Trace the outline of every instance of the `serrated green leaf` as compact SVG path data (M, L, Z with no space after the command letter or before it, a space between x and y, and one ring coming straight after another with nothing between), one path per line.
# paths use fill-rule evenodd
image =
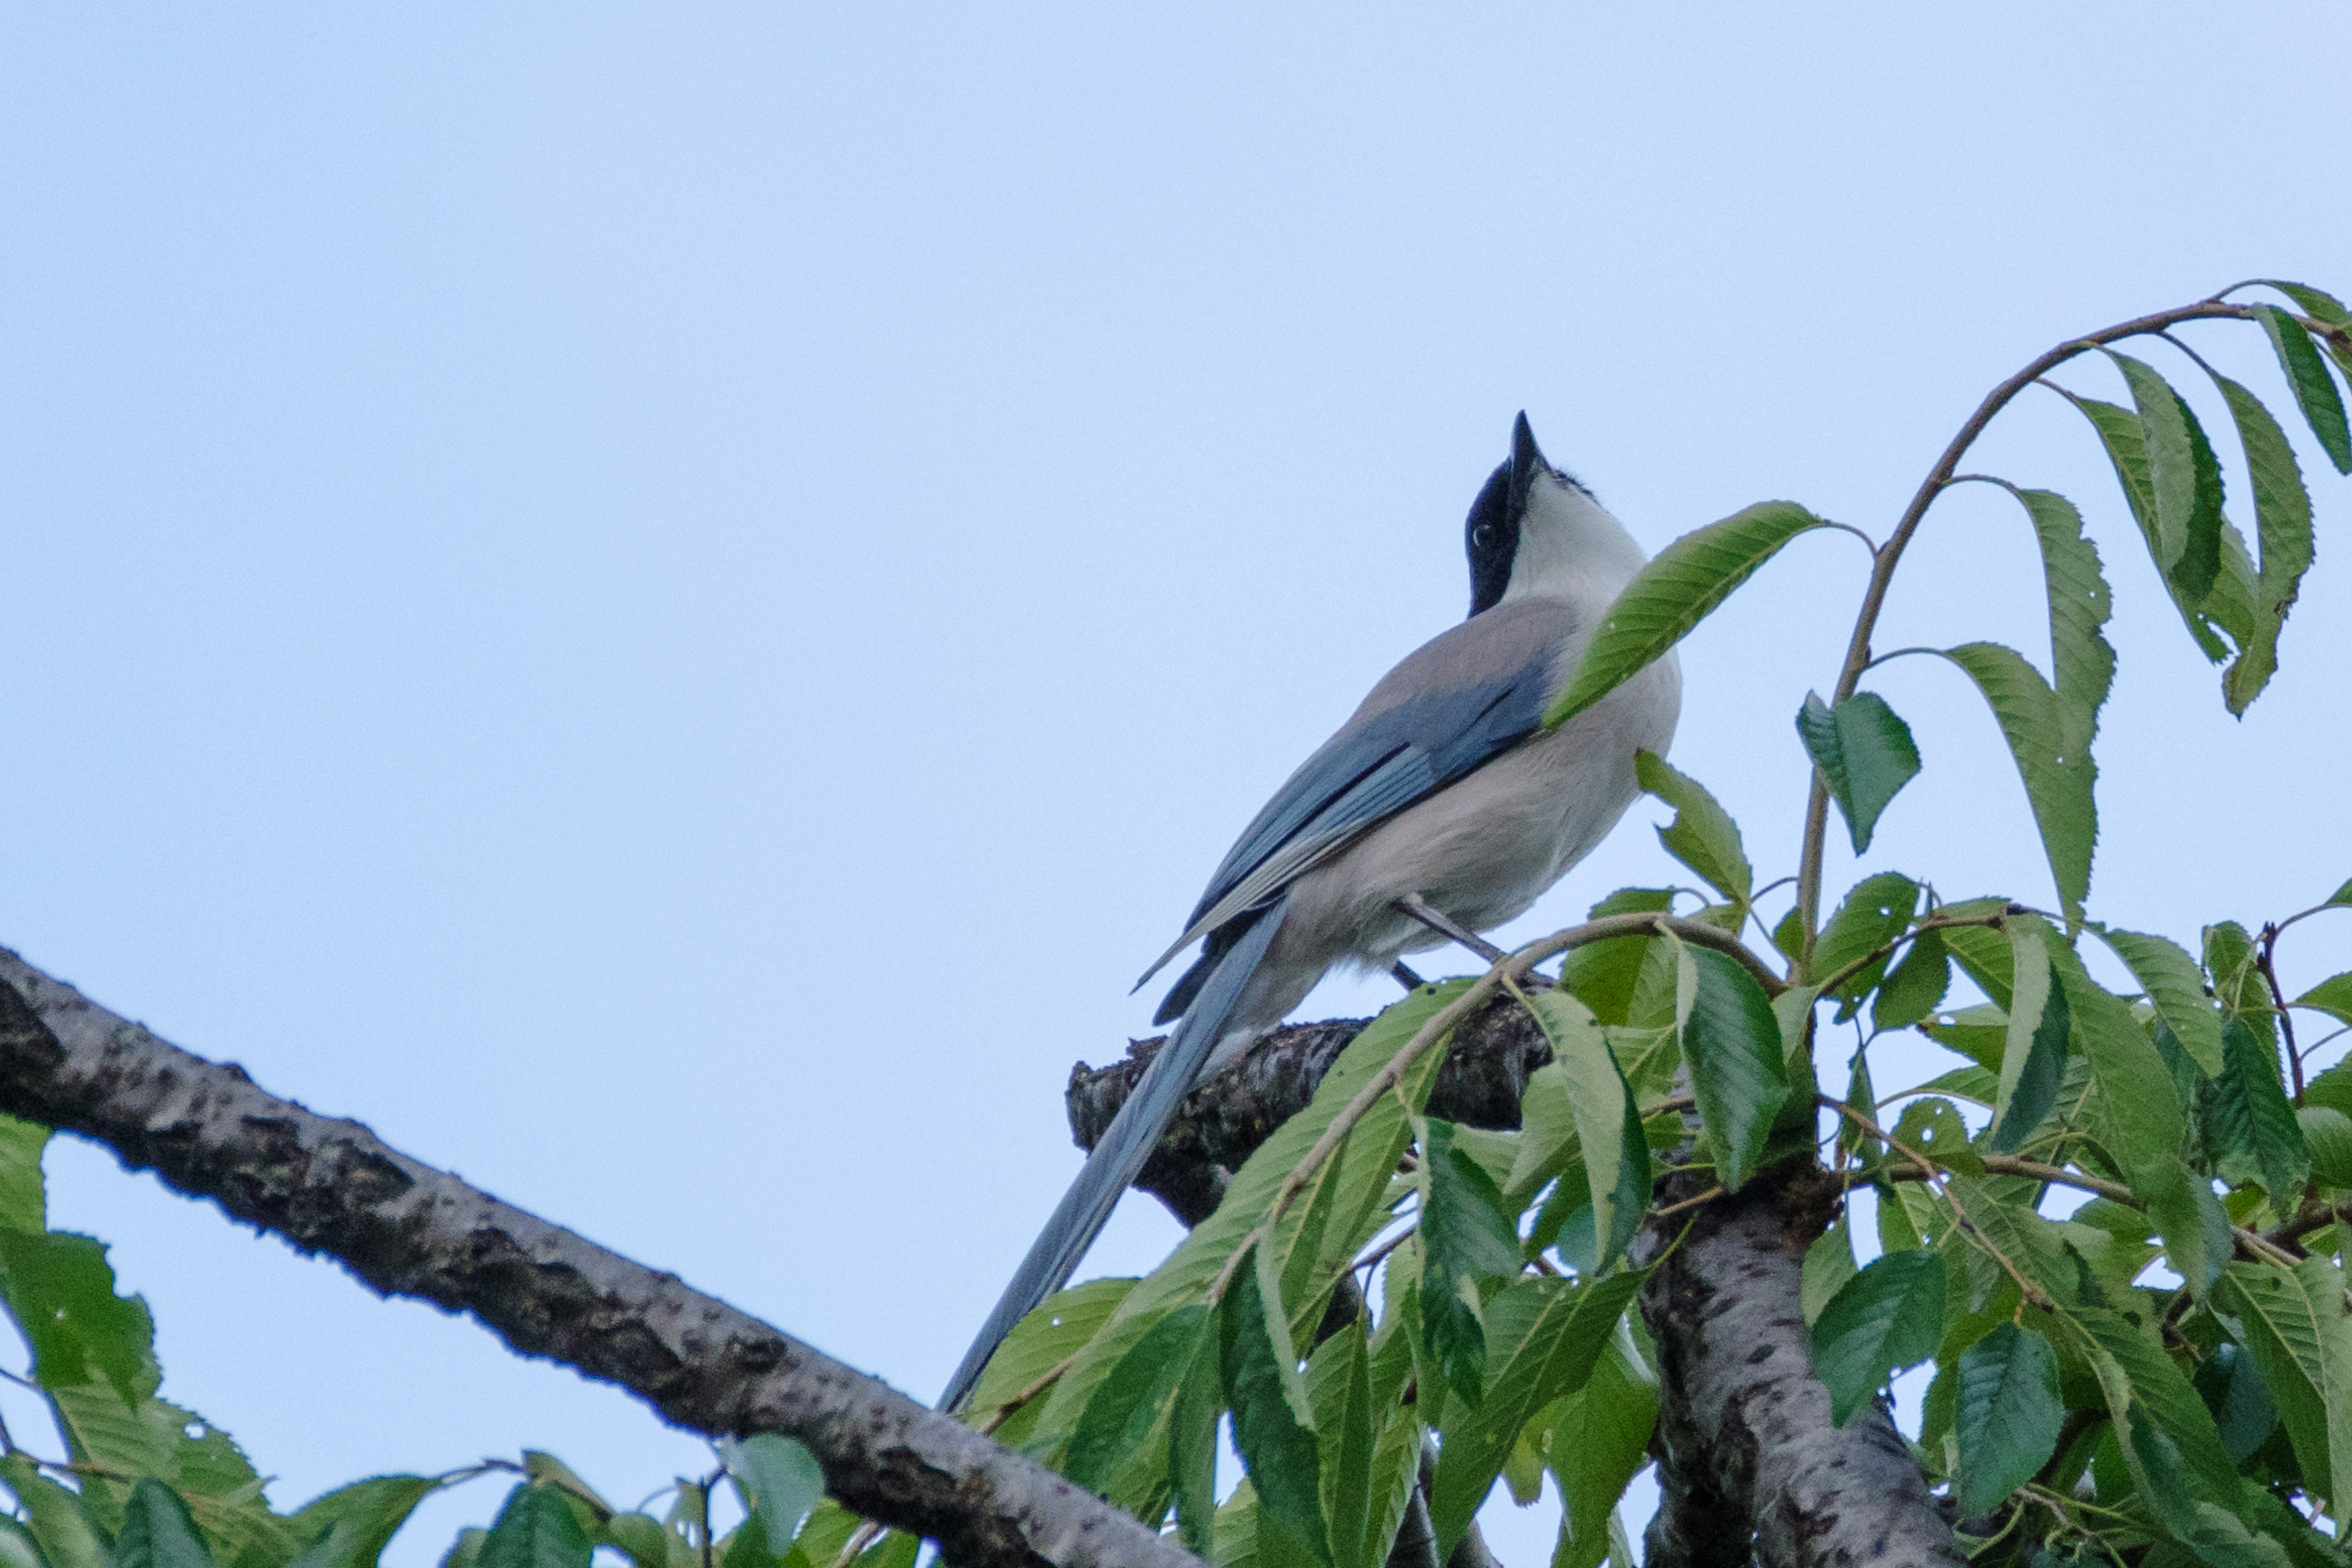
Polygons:
M2217 373L2213 378L2229 405L2241 437L2255 501L2261 561L2244 592L2247 602L2240 616L2239 652L2224 677L2224 701L2231 714L2242 715L2275 670L2278 638L2314 554L2311 504L2291 444L2265 407L2245 387ZM2242 561L2231 562L2234 574L2246 574Z
M590 1568L592 1542L560 1489L524 1480L510 1492L479 1549L474 1568Z
M1447 1121L1428 1118L1421 1172L1423 1206L1420 1230L1423 1257L1421 1300L1424 1344L1454 1392L1474 1406L1484 1397L1486 1354L1483 1324L1483 1286L1518 1274L1522 1262L1517 1234L1503 1208L1500 1192L1487 1173L1454 1143L1455 1129Z
M1866 851L1879 817L1903 786L1920 772L1920 759L1908 725L1875 693L1859 692L1832 709L1810 692L1796 720L1799 735L1810 757L1821 770L1847 826L1854 855Z
M802 1443L779 1434L761 1431L738 1439L721 1439L717 1447L730 1474L747 1495L753 1518L763 1531L771 1554L781 1557L789 1548L803 1520L824 1494L824 1474L815 1458Z
M1859 1272L1846 1216L1842 1215L1808 1247L1801 1269L1801 1310L1808 1326L1816 1321L1828 1301Z
M1213 1323L1179 1385L1170 1420L1169 1459L1178 1539L1197 1556L1208 1557L1213 1548L1217 1503L1215 1488L1220 1425L1224 1408L1220 1330Z
M1727 955L1707 949L1687 948L1682 958L1691 999L1682 1023L1680 1045L1720 1184L1733 1190L1748 1180L1766 1145L1771 1125L1790 1094L1778 1020L1762 988L1748 972Z
M1296 1363L1270 1338L1266 1328L1279 1308L1263 1299L1259 1268L1238 1268L1218 1314L1225 1400L1232 1412L1233 1437L1255 1491L1260 1554L1268 1563L1329 1563L1329 1555L1320 1502L1319 1464L1316 1436L1294 1408L1290 1388L1297 1377Z
M2019 770L2060 897L2070 919L2077 917L2087 896L2097 833L2095 791L2096 769L2088 750L2071 744L2069 725L2054 691L2021 656L2001 645L1979 641L1944 650L1943 656L1969 675L1988 702Z
M1124 1355L1095 1390L1079 1420L1062 1464L1062 1474L1088 1491L1101 1491L1117 1466L1142 1447L1154 1428L1170 1415L1181 1384L1214 1329L1207 1306L1196 1304L1178 1310L1161 1320Z
M2159 1051L2123 1002L2093 981L2074 950L2053 935L2044 941L2055 975L2064 994L2071 1016L2074 1043L2084 1057L2097 1094L2097 1112L2114 1156L2130 1167L2179 1152L2186 1133L2186 1121L2168 1070Z
M2338 1189L2352 1188L2352 1120L2333 1107L2313 1104L2297 1109L2296 1115L2311 1165L2312 1178L2321 1185Z
M1487 1399L1473 1411L1448 1403L1430 1507L1442 1558L1448 1558L1498 1476L1513 1443L1536 1412L1582 1387L1646 1275L1626 1270L1580 1286L1552 1278L1520 1279L1497 1295L1489 1307L1494 1375Z
M142 1300L117 1296L105 1245L90 1237L58 1232L0 1231L0 1290L33 1351L35 1379L49 1389L79 1385L94 1372L103 1376L125 1402L134 1404L152 1393L158 1381L152 1356L152 1324Z
M2344 404L2328 369L2301 324L2287 313L2265 303L2252 307L2270 340L2295 400L2315 437L2340 474L2352 474L2352 428L2348 428Z
M1932 1016L1948 991L1950 981L1950 961L1940 930L1931 928L1919 931L1904 955L1887 973L1872 1002L1874 1026L1882 1031L1909 1027Z
M2222 1071L2221 1022L2205 991L2203 977L2196 961L2183 949L2165 937L2094 927L2102 940L2120 959L2176 1038L2208 1078Z
M0 1114L0 1228L38 1233L47 1228L42 1156L51 1131L43 1125Z
M2050 956L2053 936L2045 923L2032 916L2008 916L2004 922L2011 951L2012 999L2006 1026L1994 1120L1988 1135L1988 1144L1996 1152L2011 1152L2021 1147L2055 1105L2063 1079L2073 1019L2063 989L2056 984Z
M2004 1321L1960 1354L1955 1428L1960 1461L1954 1491L1963 1519L1987 1514L2041 1470L2053 1454L2065 1411L2059 1396L2057 1360L2046 1339Z
M617 1512L605 1521L598 1543L612 1546L628 1557L634 1568L673 1568L672 1534L658 1520L640 1511ZM794 1564L794 1568L805 1568L805 1563Z
M1627 1331L1621 1328L1612 1338L1583 1388L1559 1403L1545 1429L1544 1455L1561 1496L1562 1521L1551 1568L1596 1568L1608 1556L1614 1508L1633 1478L1645 1464L1659 1410L1655 1375L1643 1361Z
M2243 1017L2231 1019L2224 1028L2224 1071L2200 1088L2200 1120L2217 1167L2227 1180L2259 1182L2283 1212L2290 1213L2310 1168L2295 1113L2281 1084L2272 1048Z
M2096 732L2098 715L2112 686L2116 656L2101 631L2112 614L2112 598L2095 544L2086 537L2081 514L2063 496L2044 489L2014 489L2032 524L2042 560L2051 630L2053 685L2069 752L2088 755Z
M113 1568L111 1549L92 1521L79 1495L43 1475L28 1456L20 1450L0 1455L0 1478L16 1496L49 1568Z
M2145 432L2137 416L2130 409L2057 389L2090 420L2111 460L2130 510L2152 558L2159 563L2158 575L2189 634L2209 660L2219 662L2231 651L2204 612L2201 597L2192 598L2162 570L2155 504L2154 485L2147 455Z
M150 1476L138 1479L126 1504L123 1523L115 1543L115 1568L212 1568L213 1557L184 1501L173 1489Z
M1374 1449L1384 1422L1372 1405L1367 1336L1360 1318L1326 1340L1310 1359L1307 1378L1316 1417L1322 1507L1336 1568L1351 1568L1366 1560L1364 1541L1372 1500Z
M2296 998L2296 1005L2323 1012L2341 1023L2352 1026L2352 971L2331 976Z
M2343 302L2328 292L2294 281L2263 279L2251 281L2275 289L2290 298L2308 315L2320 321L2337 326L2352 323L2352 313L2348 313Z
M1584 710L1665 653L1785 544L1802 532L1823 525L1821 519L1792 502L1761 503L1672 542L1647 563L1605 611L1566 688L1545 716L1546 726L1557 726Z
M2108 355L2125 374L2145 434L2154 498L2158 567L2189 605L2201 604L2218 574L2222 498L2218 463L2191 408L2158 373L2143 362L2110 350Z
M1831 1394L1833 1421L1842 1427L1895 1373L1932 1356L1942 1335L1946 1293L1943 1260L1937 1253L1923 1250L1886 1253L1855 1276L1827 1303L1810 1332L1814 1373Z
M2196 1300L2202 1302L2232 1253L2233 1238L2230 1221L2206 1178L2194 1173L2177 1157L2154 1161L2138 1173L2132 1185L2147 1205L2147 1215L2162 1240L2168 1262L2183 1279Z
M1891 1134L1894 1142L1942 1167L1968 1175L1979 1176L1984 1173L1981 1158L1970 1148L1967 1126L1957 1107L1948 1100L1933 1097L1916 1099L1905 1108Z
M1634 1098L1613 1053L1591 1013L1575 998L1556 990L1531 994L1528 1005L1552 1047L1555 1060L1537 1074L1557 1073L1574 1121L1594 1215L1595 1268L1605 1268L1632 1238L1652 1199L1651 1161Z
M1066 1442L1094 1388L1117 1361L1160 1317L1178 1307L1206 1300L1208 1289L1252 1237L1287 1180L1339 1113L1431 1017L1459 996L1468 982L1449 982L1416 990L1385 1011L1353 1038L1324 1076L1308 1107L1278 1127L1234 1175L1216 1213L1191 1230L1166 1262L1128 1293L1047 1395L1029 1450L1050 1457L1055 1434ZM1410 1136L1403 1103L1421 1104L1444 1055L1443 1043L1420 1056L1391 1094L1381 1095L1309 1184L1334 1187L1314 1260L1318 1284L1285 1298L1294 1314L1319 1309L1332 1281L1351 1265L1366 1226L1383 1219L1390 1184ZM1305 1193L1270 1241L1286 1263L1301 1236L1299 1209L1322 1200Z
M1019 1321L985 1367L963 1415L969 1423L983 1422L1087 1342L1118 1309L1139 1282L1130 1277L1091 1280L1055 1294ZM1012 1442L1020 1441L1018 1427Z
M2339 887L2322 903L2321 907L2352 906L2352 879L2348 879Z
M1907 929L1918 903L1918 886L1910 879L1891 871L1867 877L1849 889L1818 935L1807 968L1807 977L1819 984L1896 939ZM1864 970L1840 986L1838 995L1857 996L1877 982L1874 966Z
M1642 749L1635 752L1636 779L1643 789L1675 809L1674 822L1656 830L1662 847L1733 904L1744 908L1749 900L1753 876L1737 825L1707 789L1654 753Z
M423 1499L438 1490L443 1483L434 1479L412 1475L389 1475L371 1478L333 1489L304 1506L292 1517L299 1531L312 1537L312 1543L295 1558L289 1568L375 1568L383 1550ZM650 1568L663 1568L658 1560Z
M2330 1500L2352 1496L2352 1359L2345 1355L2344 1277L2325 1259L2310 1258L2289 1269L2250 1262L2233 1262L2226 1267L2215 1290L2216 1304L2230 1314L2239 1341L2261 1370L2308 1484Z

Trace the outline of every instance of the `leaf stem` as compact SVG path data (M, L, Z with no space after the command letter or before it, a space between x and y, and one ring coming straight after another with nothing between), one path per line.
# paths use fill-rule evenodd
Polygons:
M1987 1237L1970 1216L1936 1163L1918 1152L1900 1142L1868 1117L1845 1102L1825 1095L1817 1095L1817 1103L1849 1117L1864 1131L1912 1161L1927 1183L1951 1206L1961 1233L1993 1258L2019 1287L2025 1301L2047 1310L2053 1305L2046 1293L2026 1278L2015 1264Z
M2254 320L2253 308L2225 303L2216 299L2137 318L2054 346L1994 388L1963 424L1915 494L1889 538L1874 552L1873 571L1861 604L1831 705L1849 699L1871 658L1871 642L1896 566L1935 499L1952 483L1959 462L1990 422L2020 392L2049 371L2086 352L2123 339L2162 331L2179 322L2202 319ZM1816 767L1811 786L1799 874L1801 951L1809 957L1818 925L1829 798L1827 781ZM1792 962L1791 975L1801 971L1802 959Z

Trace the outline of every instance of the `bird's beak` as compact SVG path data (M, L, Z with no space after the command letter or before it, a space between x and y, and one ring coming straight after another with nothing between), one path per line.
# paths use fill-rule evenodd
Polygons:
M1514 518L1522 515L1533 481L1538 474L1549 471L1549 468L1537 444L1526 415L1522 410L1516 418L1513 433L1507 497L1508 515Z

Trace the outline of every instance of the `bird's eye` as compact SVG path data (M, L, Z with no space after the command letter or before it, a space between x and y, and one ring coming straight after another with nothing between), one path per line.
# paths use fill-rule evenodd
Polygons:
M1472 542L1475 546L1484 548L1490 544L1496 532L1493 523L1482 521L1475 526L1472 531Z

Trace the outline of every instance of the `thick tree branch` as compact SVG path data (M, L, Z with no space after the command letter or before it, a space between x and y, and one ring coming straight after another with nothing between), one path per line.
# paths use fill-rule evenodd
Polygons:
M1884 1406L1873 1404L1840 1429L1832 1422L1829 1394L1811 1374L1800 1294L1801 1262L1834 1195L1828 1174L1808 1161L1759 1177L1738 1193L1696 1208L1689 1230L1644 1287L1641 1306L1659 1353L1661 1418L1654 1447L1660 1470L1661 1506L1649 1529L1645 1562L1649 1568L1817 1568L1858 1563L1958 1568L1963 1563L1948 1523ZM1643 1237L1653 1254L1675 1240L1678 1221Z
M1186 1226L1198 1225L1213 1211L1226 1179L1281 1122L1306 1107L1325 1073L1369 1019L1342 1019L1280 1028L1251 1049L1240 1062L1189 1094L1135 1185L1160 1199ZM1527 1009L1506 997L1475 1014L1458 1028L1431 1090L1427 1111L1446 1120L1490 1129L1517 1129L1528 1076L1550 1059L1550 1049ZM1128 1058L1100 1068L1076 1064L1066 1094L1066 1107L1077 1146L1091 1150L1163 1041L1158 1037L1130 1044Z
M671 1423L714 1436L774 1431L803 1442L823 1465L828 1490L848 1508L939 1542L946 1562L991 1568L1078 1563L1199 1568L1197 1561L1132 1518L969 1429L715 1299L505 1204L386 1146L360 1123L325 1118L259 1089L240 1068L188 1055L0 950L0 1110L104 1142L129 1166L152 1170L180 1193L213 1200L232 1215L338 1261L373 1289L472 1314L520 1353L547 1357L635 1393Z

